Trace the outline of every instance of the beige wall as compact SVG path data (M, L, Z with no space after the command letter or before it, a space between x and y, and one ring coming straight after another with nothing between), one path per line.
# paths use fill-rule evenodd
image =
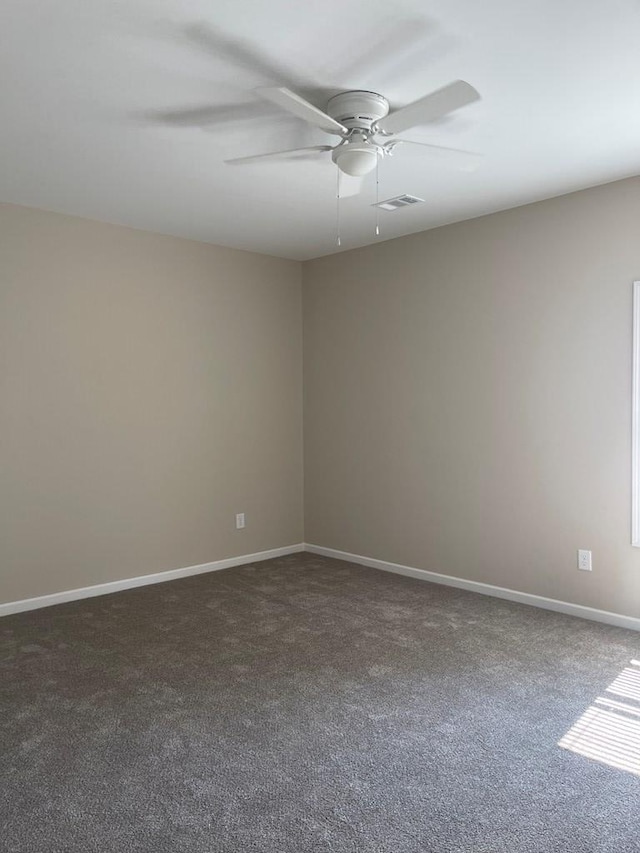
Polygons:
M0 208L0 601L8 601L302 542L302 461L300 264L9 205ZM235 531L234 513L247 512L247 529Z
M636 616L640 615L640 550L629 545L631 281L640 277L640 178L575 194L304 264L306 542ZM8 601L302 542L302 484L300 264L33 210L0 205L0 601ZM574 564L578 547L593 549L594 573L579 573ZM234 513L247 512L247 529L235 531Z
M305 539L310 543L640 617L640 550L630 546L630 440L631 282L640 278L640 179L633 179L310 262L303 267L305 363ZM576 549L592 549L594 562L592 575L576 570Z

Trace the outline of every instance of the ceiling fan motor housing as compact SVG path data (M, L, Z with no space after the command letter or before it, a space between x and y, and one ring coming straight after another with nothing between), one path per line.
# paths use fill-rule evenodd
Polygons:
M359 129L370 131L373 125L389 113L389 103L384 97L376 93L365 91L356 90L342 93L331 98L327 105L327 114L348 129Z

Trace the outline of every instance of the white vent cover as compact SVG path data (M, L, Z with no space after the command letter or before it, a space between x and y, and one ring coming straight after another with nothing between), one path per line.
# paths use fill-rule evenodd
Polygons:
M404 194L399 196L378 202L378 203L372 205L388 211L392 211L424 202L425 200L408 194Z

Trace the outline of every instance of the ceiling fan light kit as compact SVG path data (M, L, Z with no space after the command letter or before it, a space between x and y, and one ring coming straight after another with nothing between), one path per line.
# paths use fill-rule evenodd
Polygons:
M377 164L380 154L378 146L368 142L364 141L362 143L354 142L345 143L334 149L332 153L332 159L341 171L351 176L360 177L365 175L374 170Z

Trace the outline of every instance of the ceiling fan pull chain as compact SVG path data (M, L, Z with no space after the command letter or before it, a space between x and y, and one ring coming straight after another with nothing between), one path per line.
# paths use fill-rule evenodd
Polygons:
M336 242L338 247L342 246L341 245L340 226L340 170L336 169L337 174L336 197Z
M375 178L376 182L375 193L375 232L376 236L380 236L379 221L379 205L378 207L379 199L379 165L380 157L378 156L376 163L376 171Z

